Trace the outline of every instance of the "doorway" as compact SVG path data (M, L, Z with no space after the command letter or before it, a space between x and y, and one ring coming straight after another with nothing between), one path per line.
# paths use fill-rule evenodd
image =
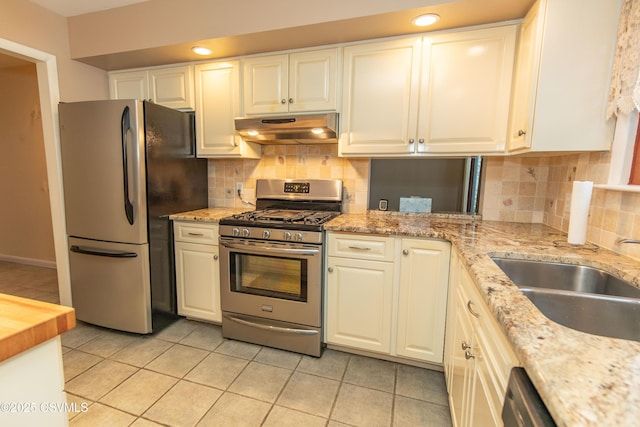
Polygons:
M34 122L39 122L42 129L42 136L46 168L46 183L42 183L48 191L49 198L51 230L53 235L53 245L60 304L71 306L71 298L68 259L66 235L64 220L64 210L59 151L59 133L57 127L57 105L60 99L59 94L56 60L55 56L5 39L0 39L0 55L24 61L34 65L37 78L37 89L40 107L40 117L34 117Z

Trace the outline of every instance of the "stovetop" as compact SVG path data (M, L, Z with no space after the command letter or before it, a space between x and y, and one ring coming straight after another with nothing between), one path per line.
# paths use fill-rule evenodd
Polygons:
M314 231L321 231L323 224L338 216L340 212L306 210L286 209L262 209L233 215L220 220L220 225L232 225L248 227L264 227L286 229Z

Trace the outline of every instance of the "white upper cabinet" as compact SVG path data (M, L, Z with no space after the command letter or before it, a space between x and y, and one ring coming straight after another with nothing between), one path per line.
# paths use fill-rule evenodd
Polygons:
M516 36L516 25L491 28L402 39L347 47L344 51L342 126L339 149L342 155L380 156L461 153L492 153L505 151L510 95Z
M339 148L341 154L375 155L380 154L407 154L415 152L415 144L409 142L416 128L422 39L418 37L351 46L344 48L343 93L341 128Z
M196 109L196 123L197 157L221 158L236 157L261 158L261 150L260 146L243 141L235 132L234 119L240 115L240 94L239 61L223 61L210 63L195 65Z
M148 78L148 70L143 70L141 71L133 71L111 72L109 74L110 99L139 99L144 100L149 99Z
M160 105L178 109L190 110L194 109L193 65L153 68L142 70L109 72L110 94L111 99L148 99Z
M600 1L562 0L538 0L529 12L521 25L511 112L508 149L513 152L597 151L609 149L613 136L614 120L604 121L622 0Z
M294 112L307 112L331 110L336 110L338 62L337 56L338 48L327 49L243 59L244 104L245 114L272 114Z
M423 53L422 85L419 110L418 129L416 135L418 153L487 153L504 152L506 145L512 79L517 27L513 25L445 34L425 38Z

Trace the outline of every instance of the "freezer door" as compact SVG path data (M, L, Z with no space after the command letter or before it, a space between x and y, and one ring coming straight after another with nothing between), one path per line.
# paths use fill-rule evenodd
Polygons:
M147 243L147 223L145 169L144 132L142 102L131 100L105 100L59 104L59 111L62 165L67 233L71 236L115 242L138 243Z
M152 333L152 319L149 262L149 248L147 244L140 245L103 242L69 237L72 304L76 311L76 318L89 323L114 329L137 333Z

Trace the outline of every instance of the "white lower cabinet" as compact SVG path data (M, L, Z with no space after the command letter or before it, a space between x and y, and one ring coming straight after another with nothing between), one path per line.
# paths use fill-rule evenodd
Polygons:
M447 318L447 339L445 359L445 375L453 426L502 426L501 412L509 374L512 367L521 365L505 336L483 300L467 271L458 261L455 254L452 258L452 270L457 269L454 282L450 283L449 314Z
M221 322L219 267L218 225L175 221L174 226L176 282L178 314L191 318L215 322Z
M343 233L328 233L328 244L326 324L327 343L356 349L409 358L425 362L442 363L443 352L450 246L447 242L424 239L410 239Z

